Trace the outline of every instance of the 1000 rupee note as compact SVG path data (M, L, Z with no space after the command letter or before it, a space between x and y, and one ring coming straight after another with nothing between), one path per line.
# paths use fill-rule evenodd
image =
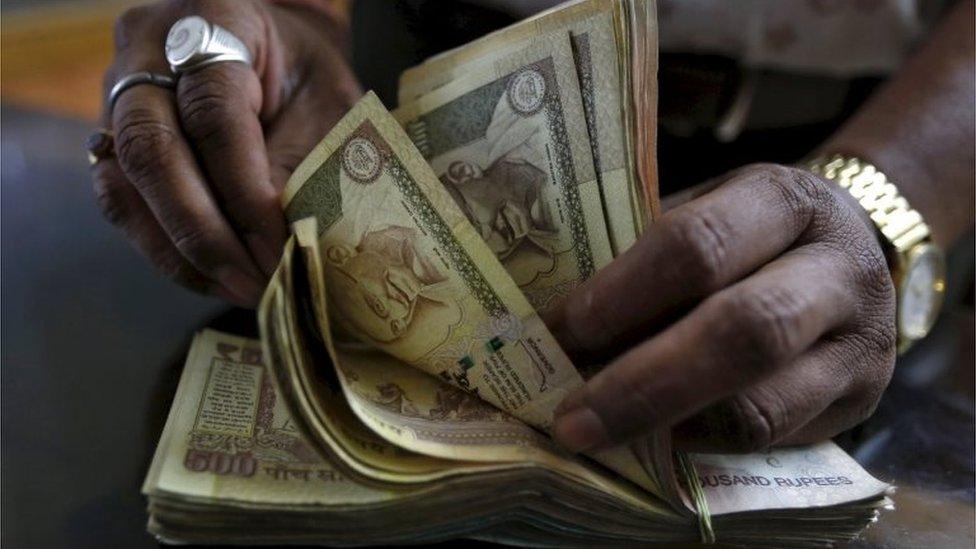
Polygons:
M282 198L288 220L293 222L310 216L316 218L332 334L338 343L359 343L381 350L405 363L460 387L538 429L549 430L554 408L568 392L582 384L581 377L487 245L476 232L399 125L371 92L360 101L298 167L286 187ZM594 457L641 485L653 485L630 450L622 448Z
M825 507L874 498L889 491L890 486L872 477L850 456L830 440L818 444L774 449L752 454L691 454L699 480L706 496L709 510L715 515L774 509L801 509L813 507Z

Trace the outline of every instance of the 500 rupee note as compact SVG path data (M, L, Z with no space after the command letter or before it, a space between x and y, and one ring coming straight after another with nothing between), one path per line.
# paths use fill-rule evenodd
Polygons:
M464 76L399 107L394 113L460 208L537 310L544 311L612 259L600 190L589 145L585 115L568 33L559 32L526 41L520 48L489 59L465 71Z
M309 217L315 217L332 334L338 344L364 344L467 391L543 432L551 426L553 410L566 394L583 383L582 378L493 253L462 212L399 125L371 92L361 100L311 153L290 178L282 197L287 219L293 222ZM622 474L643 485L653 484L630 450L622 448L596 457Z

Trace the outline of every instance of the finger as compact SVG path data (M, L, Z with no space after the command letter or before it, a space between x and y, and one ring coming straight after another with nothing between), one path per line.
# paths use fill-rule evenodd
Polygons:
M708 180L688 188L667 195L661 198L661 205L662 211L667 212L693 200L697 199L712 191L730 177L726 174L725 176Z
M895 357L873 351L868 352L852 338L824 339L785 369L730 399L715 405L675 426L672 439L676 448L694 452L754 452L776 445L804 444L825 440L862 422L873 413L892 372ZM881 380L863 375L865 368L875 373Z
M163 274L183 286L200 293L211 293L233 303L240 300L221 285L207 278L189 263L174 246L139 193L127 179L116 158L103 158L91 166L94 194L101 213L109 223L121 229L129 242ZM112 129L112 118L109 92L120 77L117 65L113 64L106 72L103 79L103 108L99 117L100 124L106 129ZM137 6L126 11L116 26L116 41L119 45L127 41L124 22L134 19L144 19L152 16L151 7ZM129 56L140 57L136 52Z
M153 257L163 257L164 270L174 271L170 265L190 264L195 278L201 276L213 282L214 292L237 304L251 303L257 297L251 297L255 286L253 273L259 273L239 243L216 253L210 253L208 247L225 245L227 231L221 228L222 216L211 199L199 200L202 178L176 122L171 92L142 84L123 92L114 109L108 103L108 90L124 75L143 70L161 73L169 73L162 49L168 26L159 22L175 20L181 7L172 4L158 3L128 9L117 20L115 28L116 61L105 75L105 99L102 121L105 126L115 128L118 164L108 164L107 169L121 168L121 179L128 179L128 188L114 184L123 193L138 192L142 209L134 206L132 215L142 226L155 228L138 230L138 234L165 234L167 246L160 244L157 238L151 238L153 250L167 250ZM193 235L206 231L212 246L196 244ZM175 248L184 260L178 261L170 252ZM194 223L196 219L210 220L210 225ZM192 209L181 208L184 202L191 203ZM177 272L189 272L188 268L180 266ZM170 192L184 196L168 197ZM116 180L110 174L105 181ZM151 248L143 242L142 249Z
M584 284L544 319L569 354L579 358L590 353L621 348L670 322L701 299L733 283L779 255L796 242L814 219L815 211L827 209L833 196L824 183L811 174L780 167L765 167L739 173L722 187L669 212L630 249Z
M693 452L750 452L762 450L785 441L795 432L808 424L850 391L857 381L852 368L859 358L843 343L830 338L819 342L789 365L732 397L711 406L675 426L672 438L675 448Z
M122 229L128 239L138 251L148 258L155 267L179 284L201 293L211 293L240 306L247 305L225 288L204 276L185 259L171 242L137 191L127 180L116 160L110 158L99 161L92 167L95 196L103 214L110 223Z
M113 112L117 156L125 176L136 188L174 245L193 266L206 276L216 281L234 293L241 302L257 304L262 288L262 275L222 214L181 132L171 92L154 86L142 85L131 88L119 97Z
M856 296L839 252L820 245L810 245L789 253L760 269L756 274L710 297L679 322L619 357L560 405L555 424L555 435L568 448L579 451L605 447L675 423L767 377L800 354L824 334L855 314Z
M333 69L327 74L321 70L309 76L309 85L297 90L289 104L280 112L274 125L269 128L266 138L272 181L276 189L284 189L288 179L304 158L361 96L362 92L346 63L339 57L327 65Z
M876 398L869 396L866 392L859 395L840 399L832 404L822 413L775 444L782 445L794 445L809 444L829 439L861 424L873 414L880 400L880 392Z
M830 438L861 423L872 415L891 379L895 364L894 327L887 330L877 331L863 331L859 337L852 337L845 341L846 353L842 353L840 358L847 359L834 363L846 365L848 369L861 365L861 371L847 392L835 401L826 409L808 422L783 437L778 443L786 445L810 443Z
M262 127L259 117L262 102L261 86L255 72L245 64L224 62L181 76L178 87L178 108L182 126L199 156L212 186L232 224L265 274L270 276L277 264L285 240L286 230L276 188L272 184Z

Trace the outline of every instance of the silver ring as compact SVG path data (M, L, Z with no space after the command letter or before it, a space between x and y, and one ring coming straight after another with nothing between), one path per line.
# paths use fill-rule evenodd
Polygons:
M178 75L194 71L212 64L222 62L240 62L250 66L253 58L247 46L231 32L198 16L190 16L181 19L174 23L167 36L165 45L166 57L173 72Z
M122 93L132 87L142 84L149 84L169 89L174 89L176 85L176 81L172 76L146 71L142 71L123 76L112 88L109 94L109 106L110 110L114 109L114 105Z

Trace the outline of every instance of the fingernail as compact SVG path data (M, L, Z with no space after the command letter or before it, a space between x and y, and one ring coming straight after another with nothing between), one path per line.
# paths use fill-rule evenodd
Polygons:
M217 281L240 299L245 307L254 307L258 302L262 293L263 287L258 281L239 270L235 267L227 267L217 272Z
M280 258L281 248L272 244L271 240L267 237L263 235L253 233L245 236L245 239L254 258L266 276L270 277L274 273Z
M580 407L556 419L553 432L557 440L566 448L575 453L587 451L606 444L607 439L607 432L602 420L590 407Z

